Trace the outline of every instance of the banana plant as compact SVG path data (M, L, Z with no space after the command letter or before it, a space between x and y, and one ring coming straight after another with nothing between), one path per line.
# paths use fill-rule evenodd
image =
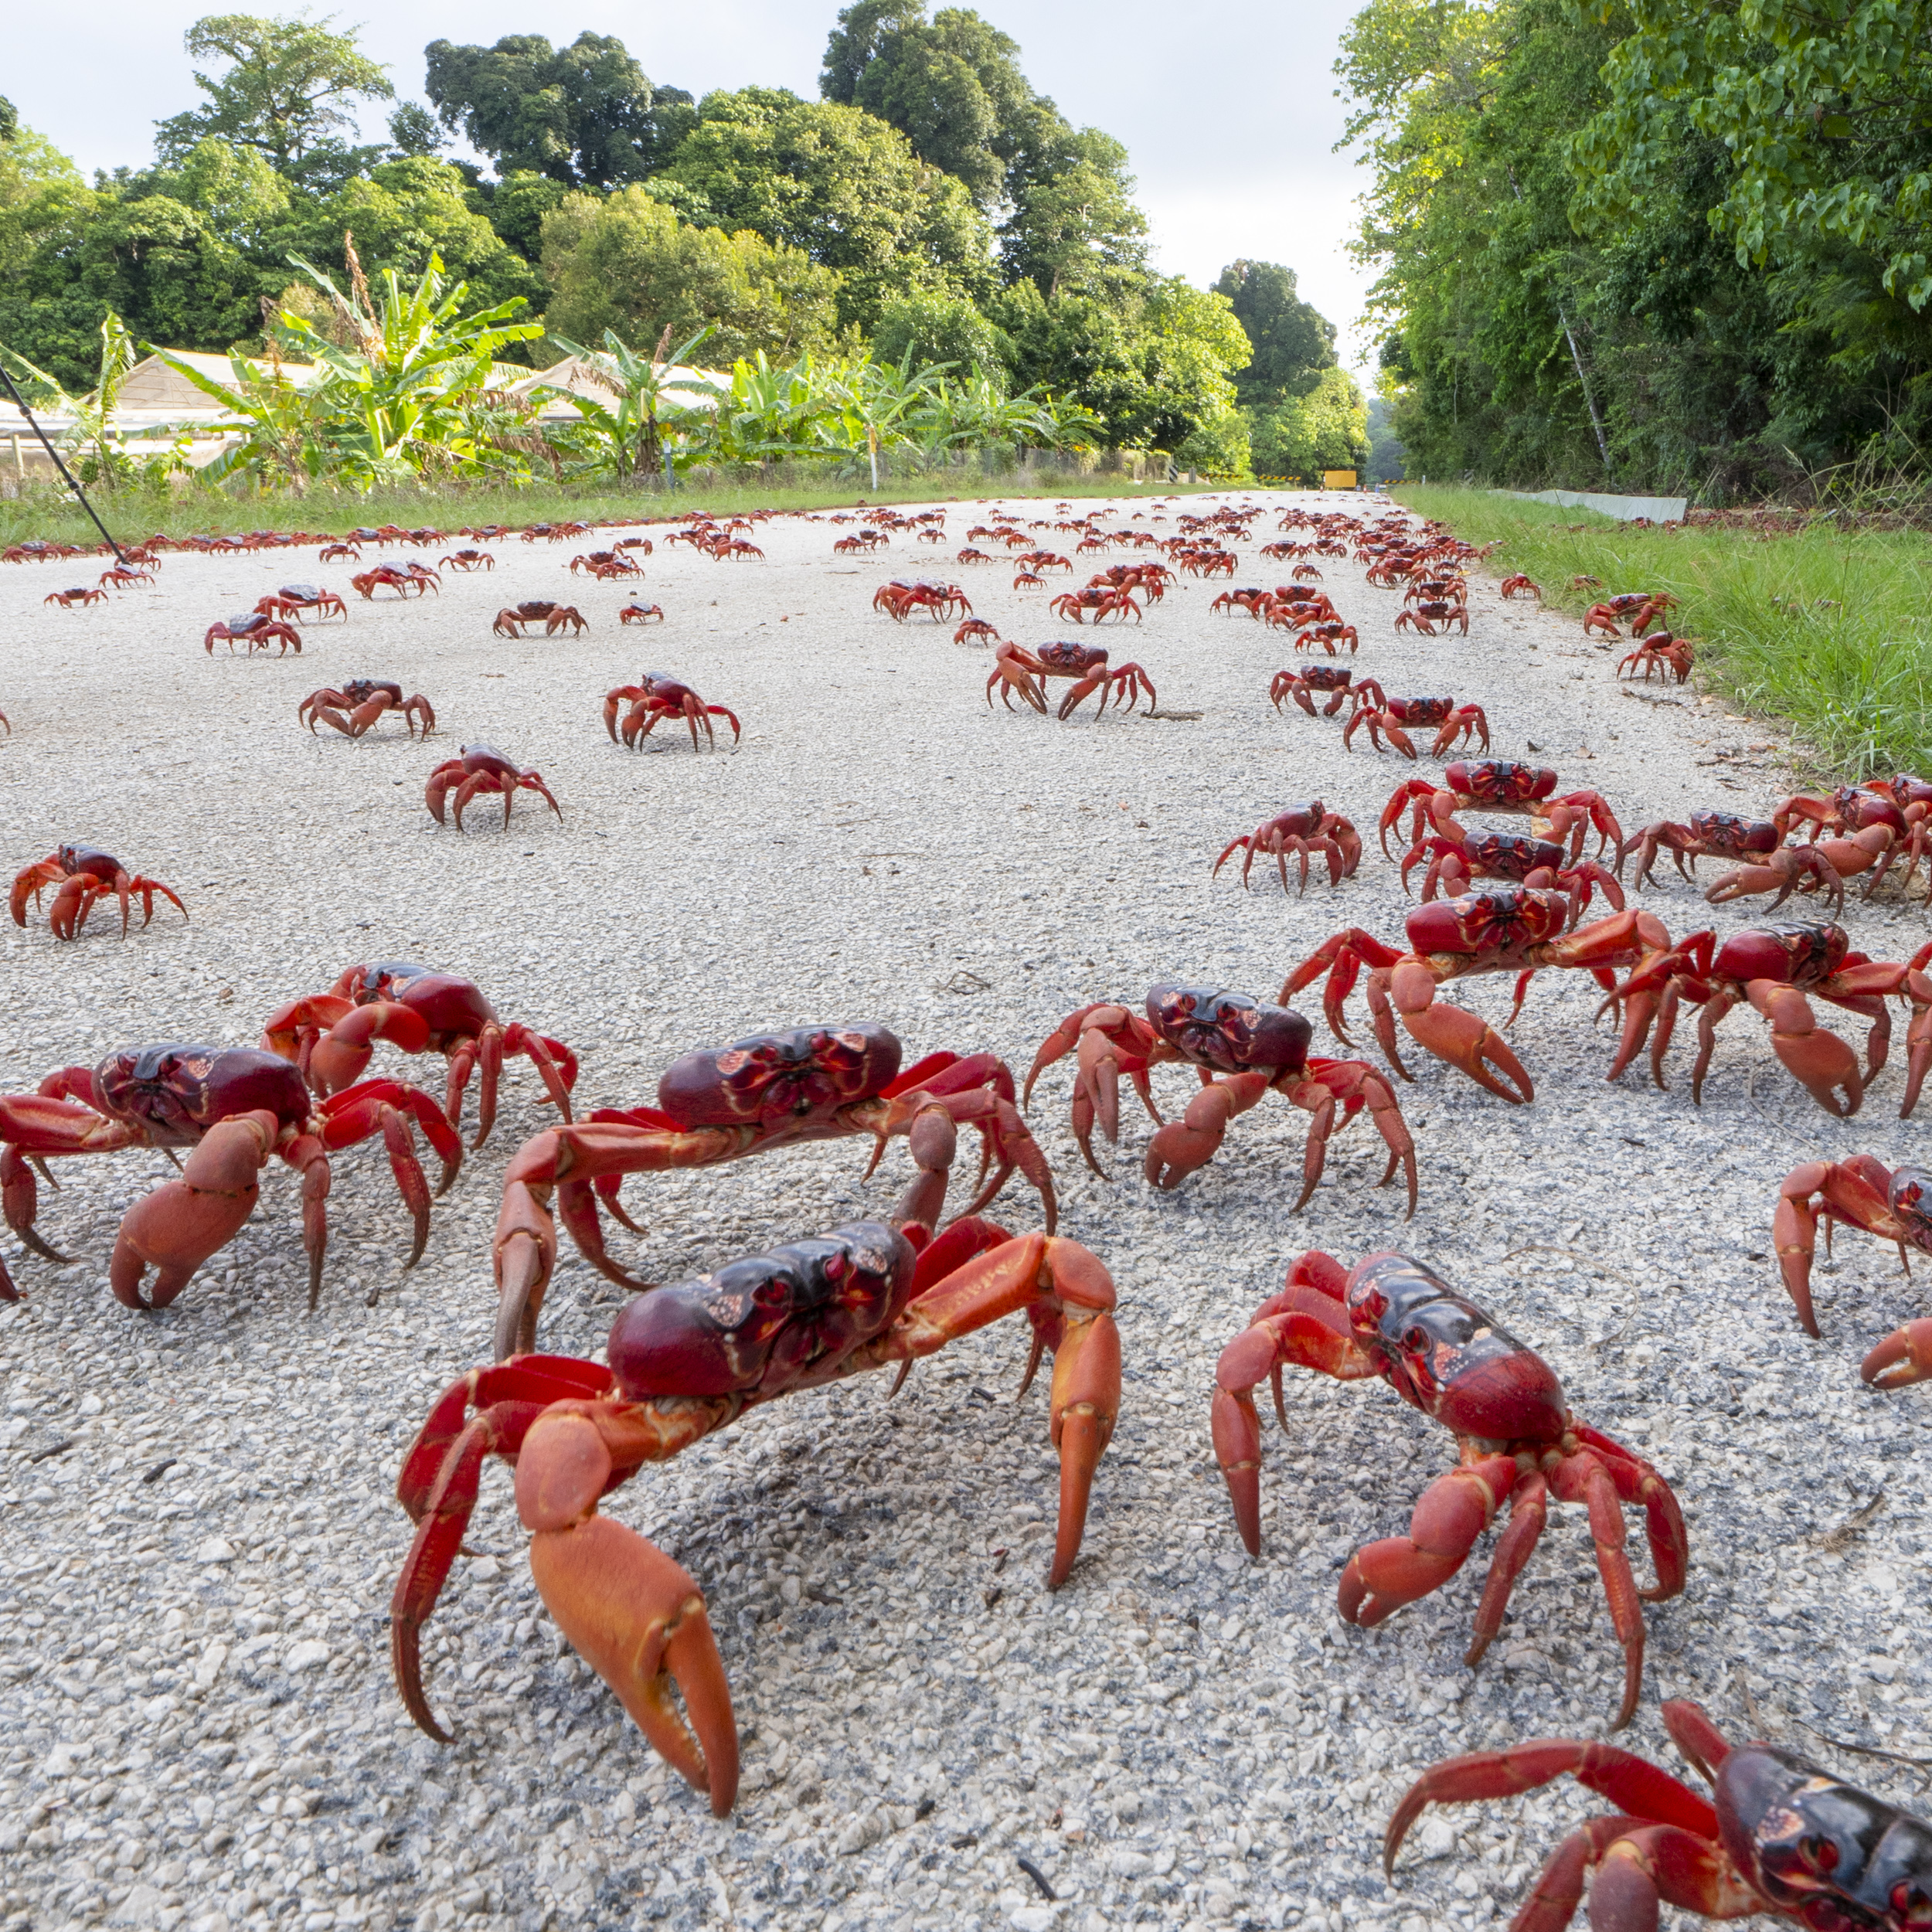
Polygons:
M707 394L717 404L725 393L713 383L670 379L714 331L709 323L667 354L671 332L668 325L652 355L640 355L607 328L601 349L590 349L558 335L551 338L607 392L610 402L547 385L535 392L538 398L556 398L575 408L580 420L557 438L578 457L577 474L612 475L621 482L639 474L672 470L664 434L691 422L697 411L677 397Z
M134 342L120 316L110 309L100 326L101 348L97 386L90 394L76 398L56 379L15 352L0 345L0 352L16 375L23 374L35 391L35 403L70 420L59 440L64 452L74 458L83 482L101 482L111 489L129 478L133 466L114 422L121 391L137 359Z
M420 279L409 287L393 269L383 271L379 299L372 296L349 236L345 236L352 291L345 296L325 272L298 256L289 258L327 297L352 340L349 347L332 342L308 318L284 311L277 331L284 343L304 352L325 371L321 391L331 412L337 463L364 487L430 474L473 474L521 464L523 458L504 449L477 414L493 381L495 354L509 343L541 338L543 326L511 319L526 303L521 296L468 316L461 313L467 283L447 287L440 257L433 252Z
M248 475L263 489L281 485L300 497L309 482L328 474L332 466L329 403L318 386L298 384L277 355L263 369L232 351L229 356L232 381L225 383L151 343L146 349L228 412L235 438L199 474L205 482L219 483L235 476Z

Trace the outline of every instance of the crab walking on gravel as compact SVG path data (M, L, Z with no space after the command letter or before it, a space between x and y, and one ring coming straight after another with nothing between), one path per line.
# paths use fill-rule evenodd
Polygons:
M1560 1843L1512 1923L1512 1932L1564 1932L1582 1902L1585 1876L1594 1872L1587 1908L1593 1932L1655 1932L1662 1905L1726 1921L1764 1914L1787 1917L1816 1932L1919 1932L1932 1922L1932 1824L1839 1778L1803 1754L1764 1740L1730 1746L1696 1703L1672 1699L1660 1712L1672 1741L1714 1788L1708 1801L1658 1767L1628 1751L1594 1740L1551 1737L1452 1758L1431 1767L1402 1799L1384 1835L1384 1872L1390 1874L1406 1833L1427 1805L1521 1795L1567 1775L1611 1801L1617 1812L1588 1819Z
M659 1080L656 1108L596 1109L585 1121L541 1133L525 1144L508 1166L495 1250L498 1304L496 1345L498 1359L533 1348L537 1319L557 1256L551 1196L580 1253L608 1279L634 1291L651 1286L629 1275L605 1250L598 1202L632 1232L643 1232L623 1209L618 1195L625 1175L715 1166L791 1145L867 1134L875 1141L868 1176L877 1166L889 1139L903 1133L920 1172L900 1206L901 1220L937 1226L961 1124L977 1128L982 1138L979 1187L963 1219L988 1206L1017 1170L1039 1193L1048 1233L1055 1232L1057 1206L1052 1171L1015 1107L1012 1072L995 1055L936 1053L901 1071L901 1043L886 1028L862 1023L759 1036L683 1056Z
M1094 1475L1119 1413L1122 1371L1112 1282L1099 1259L1078 1243L1038 1233L1015 1239L992 1223L968 1216L934 1239L926 1222L851 1223L633 1299L617 1316L607 1348L607 1367L573 1358L530 1355L471 1372L444 1392L406 1454L398 1495L418 1528L391 1601L392 1648L396 1682L412 1717L432 1737L449 1740L430 1711L420 1679L420 1634L461 1546L488 1454L515 1463L515 1496L539 1592L567 1638L609 1685L658 1753L724 1817L736 1798L739 1749L728 1685L697 1583L656 1546L596 1509L599 1499L648 1464L667 1460L779 1396L896 1363L900 1386L914 1362L998 1319L1025 1312L1033 1332L1023 1394L1044 1352L1054 1355L1049 1430L1061 1461L1060 1510L1049 1588L1064 1583L1079 1554ZM673 1682L683 1694L689 1729L669 1698Z
M1641 1689L1646 1635L1640 1601L1669 1599L1683 1589L1689 1549L1680 1509L1671 1487L1650 1464L1571 1414L1556 1375L1539 1356L1420 1261L1393 1252L1369 1254L1348 1270L1328 1254L1311 1250L1291 1266L1284 1291L1262 1305L1220 1356L1212 1412L1212 1435L1242 1540L1251 1556L1260 1555L1261 1434L1253 1389L1267 1378L1284 1432L1289 1429L1281 1379L1284 1366L1302 1366L1344 1381L1380 1378L1412 1406L1454 1432L1460 1466L1431 1485L1415 1507L1408 1535L1366 1544L1350 1558L1338 1584L1338 1611L1346 1622L1370 1628L1454 1577L1505 1501L1510 1522L1495 1546L1464 1663L1476 1665L1502 1628L1512 1587L1542 1536L1550 1499L1587 1504L1603 1588L1625 1658L1624 1690L1614 1730L1631 1721ZM1638 1590L1625 1551L1624 1502L1643 1505L1657 1584Z

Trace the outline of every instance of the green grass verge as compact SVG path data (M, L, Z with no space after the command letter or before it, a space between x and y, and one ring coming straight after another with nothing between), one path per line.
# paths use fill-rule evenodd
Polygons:
M1392 492L1404 505L1478 545L1502 539L1485 567L1501 576L1522 571L1539 583L1550 607L1580 614L1599 594L1666 590L1682 600L1672 628L1697 642L1699 679L1750 713L1788 722L1818 763L1819 774L1843 781L1904 771L1932 777L1932 542L1913 532L1841 531L1817 523L1797 534L1767 536L1733 529L1638 529L1585 510L1543 505L1479 489L1405 485ZM1578 574L1600 579L1604 593L1571 589Z
M720 516L756 510L815 510L870 504L970 501L992 497L1125 502L1192 494L1226 485L1135 483L1124 474L1086 475L954 474L885 481L875 492L862 482L828 481L822 486L790 487L753 483L687 487L673 493L599 492L536 485L524 488L452 487L379 491L365 495L316 488L299 498L287 494L240 497L213 490L89 495L107 527L124 544L153 534L240 534L257 528L298 529L332 533L387 522L450 529L495 523L519 526L537 522L641 520L708 513ZM98 543L98 532L65 489L33 483L20 497L0 498L0 546L33 537L70 543Z

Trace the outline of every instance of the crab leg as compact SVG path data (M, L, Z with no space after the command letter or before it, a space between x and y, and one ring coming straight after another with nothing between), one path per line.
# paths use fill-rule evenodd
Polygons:
M1773 981L1756 980L1747 982L1745 991L1753 1005L1770 1022L1773 1049L1785 1067L1826 1111L1842 1119L1856 1114L1863 1098L1863 1083L1856 1055L1838 1036L1820 1028L1806 998L1795 988ZM1705 1021L1709 1022L1716 1001L1706 1009ZM1836 1092L1842 1086L1846 1100L1841 1106ZM1708 1049L1700 1056L1700 1066L1708 1062ZM1694 1082L1694 1090L1701 1085L1701 1077Z
M1437 981L1427 961L1413 957L1396 965L1389 976L1390 997L1406 1031L1424 1048L1458 1068L1483 1088L1512 1104L1525 1104L1534 1099L1533 1082L1508 1045L1478 1015L1449 1002L1436 1003Z
M1626 1674L1623 1702L1611 1729L1622 1729L1633 1716L1641 1691L1646 1634L1638 1593L1625 1547L1625 1526L1621 1500L1607 1470L1596 1456L1586 1450L1561 1459L1553 1473L1553 1487L1560 1500L1587 1503L1597 1560L1613 1624L1625 1653Z
M518 1458L515 1487L519 1516L532 1533L529 1563L540 1595L568 1639L610 1686L656 1750L696 1789L707 1793L714 1815L725 1817L736 1801L739 1753L729 1688L700 1590L690 1576L668 1556L624 1526L597 1515L595 1505L614 1475L614 1458L599 1420L560 1404L530 1428ZM679 1715L668 1693L674 1681L683 1696L689 1726Z
M252 1214L259 1193L258 1172L275 1150L281 1126L274 1113L259 1110L225 1118L208 1130L186 1160L179 1179L164 1184L134 1204L122 1220L111 1261L110 1284L116 1298L131 1308L160 1308L172 1301L202 1264L230 1241ZM158 1270L151 1291L143 1296L143 1277L149 1265ZM311 1252L311 1282L319 1270L319 1257Z
M1908 1323L1883 1340L1867 1356L1861 1366L1861 1376L1869 1385L1887 1391L1932 1379L1932 1319L1920 1318Z
M1094 1473L1112 1434L1122 1390L1119 1338L1114 1318L1114 1290L1105 1267L1087 1248L1062 1238L1035 1233L1011 1241L981 1255L909 1304L891 1330L861 1352L859 1362L906 1361L931 1354L951 1341L1022 1309L1049 1315L1046 1338L1056 1353L1050 1410L1051 1439L1060 1454L1062 1473L1056 1545L1048 1586L1056 1590L1067 1579L1079 1553Z
M1407 1536L1379 1539L1357 1550L1344 1569L1338 1590L1338 1611L1346 1622L1372 1628L1401 1607L1437 1590L1458 1570L1519 1477L1514 1457L1500 1454L1481 1458L1448 1472L1427 1487L1415 1507ZM1488 1638L1479 1634L1470 1662L1487 1645ZM1534 1532L1525 1531L1522 1542L1533 1547ZM1529 1548L1524 1547L1519 1561L1526 1560Z
M1713 1841L1718 1835L1716 1813L1709 1801L1659 1767L1619 1747L1591 1741L1550 1739L1530 1740L1504 1750L1466 1753L1444 1760L1427 1770L1400 1801L1384 1834L1384 1871L1390 1871L1406 1833L1428 1804L1467 1802L1518 1795L1545 1787L1565 1775L1641 1817Z

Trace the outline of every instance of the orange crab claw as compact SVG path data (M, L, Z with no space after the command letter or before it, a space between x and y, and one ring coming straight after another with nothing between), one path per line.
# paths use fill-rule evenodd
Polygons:
M1922 1318L1906 1324L1881 1342L1866 1358L1860 1369L1862 1379L1871 1386L1888 1390L1906 1386L1932 1379L1932 1319Z
M725 1816L735 1802L739 1772L737 1740L728 1685L699 1589L681 1566L628 1528L594 1513L595 1504L611 1473L612 1460L594 1423L580 1413L546 1416L529 1432L517 1464L516 1492L519 1514L534 1533L529 1560L539 1594L568 1639L608 1685L655 1749L696 1789L707 1793L714 1815ZM686 1715L680 1717L669 1695L673 1682L684 1696Z

